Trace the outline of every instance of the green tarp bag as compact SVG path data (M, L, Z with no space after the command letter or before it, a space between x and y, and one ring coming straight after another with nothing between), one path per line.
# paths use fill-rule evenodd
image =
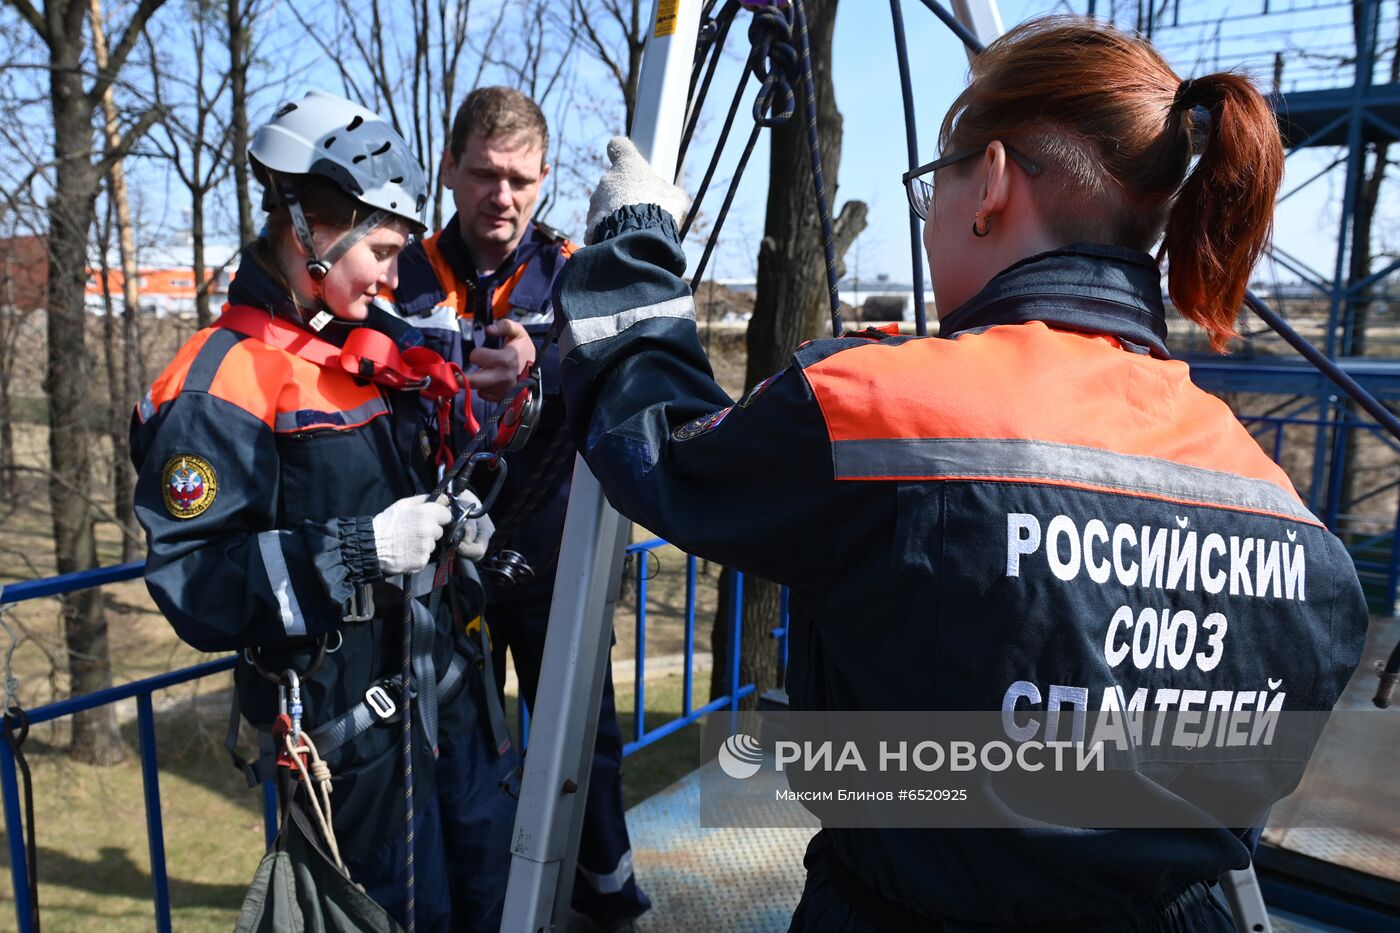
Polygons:
M284 809L279 834L271 849L259 864L235 927L236 933L401 933L401 928L385 909L367 895L336 867L317 842L317 835L302 807L294 801Z

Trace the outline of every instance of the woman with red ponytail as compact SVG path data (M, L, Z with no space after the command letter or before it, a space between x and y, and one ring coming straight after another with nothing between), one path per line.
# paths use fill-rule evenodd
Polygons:
M1018 748L1015 768L900 772L902 786L941 795L855 811L827 810L806 855L807 885L792 921L793 931L1234 931L1218 881L1243 867L1271 806L1295 787L1315 736L1305 733L1286 757L1202 722L1331 710L1359 659L1368 613L1351 559L1223 403L1193 386L1187 365L1170 358L1159 262L1164 262L1172 303L1221 350L1230 338L1248 277L1269 236L1284 159L1272 109L1247 78L1223 73L1182 81L1145 40L1089 19L1045 18L1016 27L983 51L941 128L942 157L904 177L912 209L922 218L941 324L937 339L864 334L802 345L789 366L734 403L714 382L696 331L676 221L685 195L654 175L625 139L610 145L614 165L593 196L588 242L560 276L564 399L575 441L615 507L687 551L791 587L787 691L794 711L964 711L989 713L998 741ZM1036 766L1035 744L1098 738L1096 714L1169 716L1175 728L1143 731L1101 776ZM874 712L867 733L892 726Z

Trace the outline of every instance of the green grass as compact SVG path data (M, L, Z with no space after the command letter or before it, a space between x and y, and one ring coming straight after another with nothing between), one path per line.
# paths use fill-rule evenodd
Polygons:
M122 730L133 755L120 766L97 768L76 764L58 748L33 737L25 746L34 781L41 915L46 930L147 931L153 926L153 899L140 764L134 752L137 741L134 723ZM259 792L247 788L227 760L211 714L198 716L166 716L158 720L159 777L174 930L230 930L264 846ZM0 892L0 929L11 929L15 910L8 884ZM8 847L0 857L8 874Z
M34 778L41 908L44 925L51 930L146 931L153 925L153 899L137 739L134 722L122 729L132 757L114 768L94 768L76 764L58 747L44 742L45 726L37 727L25 750ZM246 788L240 775L232 769L222 746L221 718L216 709L187 710L158 715L159 776L174 930L226 930L231 928L256 865L264 852L260 792ZM628 808L674 782L699 764L698 737L687 728L629 756L624 762L624 800ZM647 729L655 728L681 714L682 678L676 675L647 683ZM619 720L627 740L632 736L633 694L629 683L618 691ZM0 886L0 930L13 928L14 906L8 884ZM8 879L8 846L0 846L0 862ZM211 679L226 684L224 674ZM508 704L513 719L515 703Z

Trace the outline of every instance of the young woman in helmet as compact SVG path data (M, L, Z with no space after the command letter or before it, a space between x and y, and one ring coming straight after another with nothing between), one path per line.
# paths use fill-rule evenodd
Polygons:
M1174 306L1222 348L1232 333L1249 273L1269 234L1284 158L1272 109L1246 78L1223 73L1182 81L1147 42L1090 19L1050 18L1019 25L982 52L942 128L944 157L909 175L910 203L923 218L940 320L938 339L867 335L806 343L787 368L734 403L714 383L696 332L676 220L687 208L683 194L654 175L625 139L612 143L613 166L593 196L588 247L574 254L558 283L564 400L577 445L620 511L689 551L792 587L788 693L794 710L985 710L1005 743L1069 740L1073 710L1179 710L1191 751L1157 742L1100 781L1029 764L1007 772L1011 797L990 770L909 774L916 786L968 794L933 807L976 815L978 829L926 829L929 803L881 813L899 828L835 825L814 836L793 931L1233 931L1217 879L1249 864L1251 829L1299 777L1299 758L1281 764L1256 744L1201 735L1205 710L1330 711L1359 658L1368 615L1351 559L1222 402L1194 387L1186 364L1170 359L1155 243L1163 240Z
M135 510L148 536L147 582L154 599L183 639L203 651L241 651L235 682L243 716L265 733L275 725L280 691L296 679L303 708L299 725L315 742L333 774L333 821L341 855L353 879L401 921L405 920L405 786L401 753L405 600L412 617L416 928L496 930L506 881L514 801L500 787L517 763L508 740L493 733L478 649L453 621L473 608L430 596L438 567L430 562L451 516L444 502L427 500L437 474L439 426L420 413L419 392L446 403L464 387L457 373L417 347L417 334L376 305L376 296L396 282L397 257L411 234L421 232L428 186L405 142L376 114L331 95L314 92L284 106L256 133L248 153L265 191L266 230L245 252L220 321L192 336L153 385L133 419L131 450L138 469ZM479 558L490 530L484 521L469 528L460 553ZM250 767L250 778L264 778L278 766L268 757Z

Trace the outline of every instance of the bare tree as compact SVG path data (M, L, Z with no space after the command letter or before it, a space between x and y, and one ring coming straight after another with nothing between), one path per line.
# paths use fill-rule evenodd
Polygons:
M85 69L87 0L48 0L42 13L27 0L5 0L43 41L47 51L47 76L53 122L53 173L48 208L48 355L45 388L49 400L50 460L54 482L49 486L57 568L61 574L96 567L95 515L87 494L91 484L91 433L84 416L89 409L89 362L84 344L88 238L95 219L95 204L105 176L158 119L155 107L143 109L100 154L94 150L94 122L105 95L133 51L146 23L165 0L138 0L104 67ZM75 696L111 685L107 626L100 592L89 588L66 599L64 628L70 667L70 689ZM114 763L125 758L113 706L75 715L72 748L79 757L95 763Z
M250 140L249 135L247 74L251 61L251 34L252 24L257 13L258 0L227 0L226 17L229 67L230 102L230 128L229 151L235 183L238 212L239 242L244 245L254 240L256 229L254 225L249 187L249 174L246 152Z
M582 40L581 47L604 67L616 83L624 104L624 117L620 132L626 133L632 125L635 111L642 56L645 47L649 18L643 10L642 0L572 0L571 12Z
M193 74L185 78L163 70L153 42L151 59L152 89L164 115L160 123L161 133L151 136L156 147L162 153L191 197L190 231L193 279L196 290L196 321L199 328L208 327L212 319L209 291L213 280L206 259L206 199L228 173L230 165L232 127L219 116L224 97L232 81L233 68L210 68L207 35L217 27L217 8L213 0L190 0L189 59ZM183 104L168 103L165 99L170 90L179 90Z
M128 457L118 454L125 449L127 416L140 392L136 361L139 350L139 267L123 158L111 162L107 175L108 200L117 225L123 303L121 369L120 380L111 372L109 405L113 411L109 424L114 460L112 476L115 511L119 522L129 527L136 525L132 497L136 477ZM101 0L88 0L94 62L99 71L108 68L109 62ZM103 93L101 102L105 144L108 151L122 142L119 110L110 84ZM135 547L129 536L122 536L122 561L137 560ZM115 334L107 333L107 354L112 354ZM112 310L109 304L106 321L107 329L111 330ZM103 256L104 292L108 287Z
M823 232L815 206L806 121L799 95L798 111L789 122L772 130L765 228L759 251L756 301L747 331L746 390L787 365L790 355L801 343L819 334L828 317L829 301L824 261ZM836 104L830 63L838 0L806 0L818 123L818 144L830 202L834 203L841 156L842 118ZM778 664L770 633L779 608L779 587L752 577L745 579L740 668L741 683L757 683L759 693L778 682ZM732 577L728 571L721 577L720 598L712 639L715 655L712 679L712 695L727 693L727 649ZM866 225L867 205L854 200L844 206L832 224L839 277L845 273L841 257Z
M336 0L330 5L334 15L327 17L327 4L319 0L294 0L289 6L308 38L320 46L337 68L344 94L382 115L411 144L420 163L426 168L429 190L438 191L441 144L448 134L452 92L462 49L466 41L471 0L462 0L454 5L447 0L411 0L410 15L401 29L400 7L385 0ZM441 224L441 212L434 197L433 226Z

